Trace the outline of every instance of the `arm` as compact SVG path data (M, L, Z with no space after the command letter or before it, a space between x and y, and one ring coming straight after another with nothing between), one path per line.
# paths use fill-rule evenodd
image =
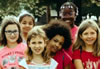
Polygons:
M75 68L78 69L84 69L83 66L82 61L79 59L75 59L74 62Z
M19 69L27 69L25 68L24 67L19 65Z
M63 69L71 69L70 64L69 64Z

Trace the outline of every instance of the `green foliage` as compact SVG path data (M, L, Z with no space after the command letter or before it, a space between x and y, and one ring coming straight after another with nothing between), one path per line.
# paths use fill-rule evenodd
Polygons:
M20 13L22 9L24 9L28 11L34 15L34 16L38 18L45 14L47 9L47 6L51 6L53 10L54 9L58 11L60 7L58 6L62 6L60 5L66 1L78 1L76 0L0 0L0 22L4 16L9 15L14 15L18 16ZM100 12L100 6L97 6L95 1L95 4L90 2L93 0L81 0L81 14L85 16L86 15L88 14L86 13L91 13L97 16L101 15L99 14Z

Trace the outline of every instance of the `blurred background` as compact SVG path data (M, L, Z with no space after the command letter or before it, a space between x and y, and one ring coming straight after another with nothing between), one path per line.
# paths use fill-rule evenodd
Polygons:
M35 20L37 23L39 25L48 23L51 19L57 19L61 18L59 16L60 6L65 2L69 1L74 3L78 6L79 14L77 17L76 21L76 25L79 25L82 20L87 18L88 17L94 16L93 17L96 21L99 18L100 14L100 0L0 0L0 24L1 22L4 17L4 16L9 15L13 15L17 16L23 11L27 11L33 14L35 18Z

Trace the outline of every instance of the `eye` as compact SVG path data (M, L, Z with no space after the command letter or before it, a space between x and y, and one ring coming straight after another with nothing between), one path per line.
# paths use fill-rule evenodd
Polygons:
M95 32L91 32L92 35L96 33Z
M44 42L40 41L37 43L41 44Z
M58 40L54 39L54 42L58 42Z
M63 45L63 42L60 42L60 45Z
M33 23L31 22L29 22L29 25L33 25Z
M88 33L83 33L83 35L88 35Z
M10 33L13 31L9 30L5 32Z
M36 42L32 42L32 44L36 44Z
M25 21L23 22L22 23L22 24L26 24L26 21Z
M15 33L19 31L17 30L12 31Z

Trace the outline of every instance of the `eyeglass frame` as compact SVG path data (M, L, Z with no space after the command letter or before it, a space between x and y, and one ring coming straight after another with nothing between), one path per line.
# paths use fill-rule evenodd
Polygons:
M8 35L15 34L20 33L18 32L20 31L16 30L11 31L13 30L8 30L4 32L8 34Z

